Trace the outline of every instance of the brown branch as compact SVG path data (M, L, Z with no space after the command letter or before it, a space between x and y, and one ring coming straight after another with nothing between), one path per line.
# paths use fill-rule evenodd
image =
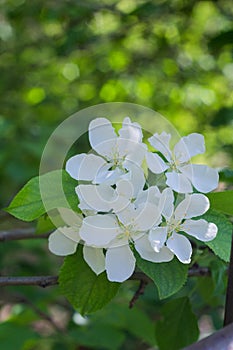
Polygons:
M3 242L15 240L34 239L44 239L48 238L51 233L52 232L50 232L43 234L36 234L34 228L30 228L26 229L21 229L5 231L0 231L0 242Z
M0 277L0 286L39 286L44 288L49 286L58 284L58 276L29 276L31 277L25 276L21 276L19 277Z
M0 277L0 287L3 286L39 286L44 288L49 286L58 284L58 276L29 276L9 277L2 277L4 276ZM209 276L210 272L208 268L201 267L197 267L195 268L191 268L189 271L188 276L191 277ZM141 272L135 272L130 278L130 280L139 280L145 282L143 283L147 283L151 282L151 280L148 276Z
M148 282L144 280L140 280L140 282L139 286L134 295L129 304L129 307L130 309L133 308L133 307L141 295L143 295L145 291L146 285L147 287Z

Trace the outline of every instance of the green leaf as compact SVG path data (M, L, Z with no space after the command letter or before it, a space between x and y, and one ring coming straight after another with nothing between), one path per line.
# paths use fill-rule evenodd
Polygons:
M175 257L171 262L161 263L154 263L147 261L143 259L136 253L135 254L137 261L137 265L145 274L151 278L157 287L160 299L166 298L174 294L180 290L185 283L187 279L188 269L188 265L180 263Z
M20 191L14 198L10 204L5 210L17 218L24 221L32 221L38 218L50 210L60 207L68 207L68 204L74 210L78 211L78 198L74 191L78 181L73 180L64 170L56 170L31 179ZM43 191L43 196L41 195L41 191ZM62 190L59 192L59 187Z
M232 225L230 221L222 214L218 212L213 210L210 210L201 217L209 222L212 222L216 224L218 228L218 232L216 238L213 240L209 242L205 242L206 245L213 250L213 252L223 260L227 262L229 262L230 258L231 242L232 238Z
M116 302L110 304L101 311L101 318L105 324L111 325L113 327L124 330L151 346L156 345L155 332L155 326L153 321L149 318L144 309L135 306L131 310L126 302L122 301L121 304L118 299ZM93 319L97 322L99 322L99 312L98 314L93 315Z
M68 300L82 315L90 313L102 308L115 296L119 288L120 284L111 282L107 279L106 273L104 272L97 276L90 268L83 259L81 247L78 247L77 251L75 254L66 257L63 265L60 271L59 278L59 283L61 292Z
M226 214L233 215L233 190L228 190L230 191L216 192L206 194L210 201L211 210L212 209L214 209Z
M227 264L221 260L217 258L210 263L211 276L215 287L213 292L213 296L217 296L225 293L225 291L227 280Z
M197 323L196 317L192 311L190 303L188 297L172 300L167 303L162 307L162 311L163 319L157 322L156 329L156 336L160 350L178 350L194 342L198 339L199 331Z

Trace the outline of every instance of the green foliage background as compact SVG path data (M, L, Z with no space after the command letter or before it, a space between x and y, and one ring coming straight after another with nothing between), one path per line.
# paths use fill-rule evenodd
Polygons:
M117 101L138 103L158 111L170 120L182 135L192 132L202 132L206 139L207 153L198 159L215 167L233 167L233 101L232 24L233 10L231 0L212 1L164 0L153 1L141 0L93 0L79 1L75 0L57 1L1 0L0 31L0 151L1 206L6 206L20 188L33 176L37 176L42 150L49 136L56 126L71 114L83 108L100 103ZM166 349L166 335L155 338L157 332L166 329L166 315L177 309L172 300L164 308L164 301L159 301L156 289L152 286L147 287L145 294L131 312L126 308L135 291L137 282L127 282L126 287L121 287L119 294L107 308L90 316L88 326L77 326L72 320L73 312L55 287L42 291L33 287L4 289L1 293L1 318L6 307L10 310L7 320L0 325L0 342L6 350L106 349L147 349L159 340L161 349ZM211 266L214 272L212 277L191 279L180 292L178 302L185 306L180 320L194 311L198 319L203 312L211 314L214 329L221 326L221 309L224 303L225 265L204 250L201 259L202 266ZM0 245L0 270L2 275L24 275L57 274L62 260L48 253L46 242L7 242ZM53 330L48 320L39 324L41 317L28 303L28 299L45 313L64 319L61 325L65 330L66 336ZM24 227L24 224L2 215L0 229ZM159 328L155 330L155 321L160 318ZM185 299L188 294L193 311ZM42 217L39 228L43 231L44 223ZM195 340L192 335L185 343ZM15 337L10 337L13 329Z

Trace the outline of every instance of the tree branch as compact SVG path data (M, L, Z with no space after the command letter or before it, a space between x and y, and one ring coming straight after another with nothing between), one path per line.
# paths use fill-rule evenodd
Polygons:
M58 284L58 276L29 276L31 277L25 276L21 276L19 277L0 277L0 286L39 286L44 288L49 286Z
M50 232L43 234L35 234L35 229L33 228L30 228L26 229L21 229L5 231L0 231L0 242L3 242L15 240L34 239L47 239L51 233L52 232Z
M0 277L0 287L3 286L39 286L44 288L50 286L58 284L58 276L31 276L5 277L1 276L3 277ZM190 277L210 276L210 272L208 268L200 267L190 268L188 275ZM135 272L130 278L130 280L139 280L145 282L143 283L147 283L151 282L151 280L148 276L141 272Z

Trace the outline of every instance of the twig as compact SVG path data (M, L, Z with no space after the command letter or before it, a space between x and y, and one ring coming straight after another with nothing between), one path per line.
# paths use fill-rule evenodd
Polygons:
M58 284L58 276L29 276L7 277L2 277L4 276L0 277L0 287L3 286L26 286L24 285L33 286L39 286L44 288L49 286ZM210 276L210 272L208 268L200 267L190 268L188 275L190 277ZM130 278L130 280L139 280L145 282L143 283L148 283L152 280L142 272L135 272Z
M0 231L0 242L3 242L15 240L34 239L44 239L48 238L51 233L52 232L50 232L43 234L35 234L35 229L33 228L29 228L27 229L23 229L4 231Z
M133 308L133 307L138 299L139 299L140 296L144 294L146 286L147 286L148 282L144 280L140 280L140 282L139 286L134 295L129 304L129 307L130 309Z
M44 288L49 286L58 284L58 276L31 276L29 277L25 276L21 276L19 277L0 277L0 286L39 286Z

